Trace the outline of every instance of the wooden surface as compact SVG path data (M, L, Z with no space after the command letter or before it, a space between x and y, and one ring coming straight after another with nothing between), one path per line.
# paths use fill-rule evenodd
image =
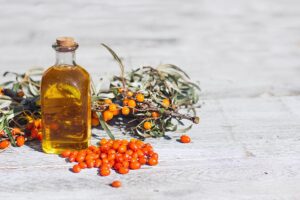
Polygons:
M123 176L113 173L108 177L99 177L96 170L86 170L79 174L74 174L69 171L70 165L56 155L47 155L40 152L38 142L21 148L11 148L0 155L0 199L185 199L300 199L300 193L300 2L296 0L230 0L226 1L218 0L209 1L195 0L186 1L176 0L167 0L85 1L47 1L42 2L33 0L23 1L0 0L0 73L8 70L22 72L33 66L51 66L54 61L54 55L51 45L57 36L68 35L75 37L80 45L77 62L82 65L95 77L106 74L119 73L119 69L105 50L98 45L102 42L108 44L124 58L127 69L143 65L155 65L161 63L172 63L180 66L190 74L194 80L200 81L204 106L200 111L201 123L189 132L193 143L184 145L177 142L178 135L170 133L173 139L169 141L162 139L149 139L160 154L160 164L156 167L146 167ZM116 190L107 185L114 179L120 179L124 186ZM103 136L103 131L92 130ZM121 139L125 136L118 134Z

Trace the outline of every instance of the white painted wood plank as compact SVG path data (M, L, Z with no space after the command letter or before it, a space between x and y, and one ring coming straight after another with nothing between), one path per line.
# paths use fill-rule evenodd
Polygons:
M300 98L292 97L260 99L262 98L242 99L208 100L202 114L203 121L201 126L196 127L190 132L193 142L187 145L178 143L175 139L168 141L161 139L149 139L160 154L160 164L156 167L146 167L142 170L131 172L125 177L114 173L108 178L99 177L96 170L86 170L79 174L74 174L68 171L72 164L68 164L62 159L54 155L48 155L35 151L29 147L11 149L0 154L1 158L0 177L3 177L3 185L0 189L0 195L11 199L38 198L45 193L50 200L54 194L59 199L78 199L87 197L94 199L104 196L108 199L118 198L133 199L140 199L141 195L145 195L145 199L161 198L192 199L242 199L295 199L299 194L298 186L300 182L300 150L299 139L300 123L299 111L294 115L282 107L282 101L288 107L299 107ZM108 185L113 179L121 179L124 185L120 192L113 191Z

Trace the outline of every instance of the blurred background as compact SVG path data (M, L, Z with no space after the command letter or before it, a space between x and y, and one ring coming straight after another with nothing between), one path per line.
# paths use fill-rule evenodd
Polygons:
M0 73L8 70L22 72L35 66L50 67L54 62L54 51L51 46L57 36L73 36L81 46L77 52L77 62L84 67L95 77L110 73L119 73L118 65L114 62L108 52L101 47L99 43L105 43L115 50L123 59L128 70L144 65L156 65L160 63L171 63L179 66L189 73L194 80L200 81L200 85L203 89L202 99L237 97L247 97L293 95L300 95L300 0L191 0L187 1L177 0L147 0L105 1L95 0L81 1L67 0L63 1L11 0L0 0Z

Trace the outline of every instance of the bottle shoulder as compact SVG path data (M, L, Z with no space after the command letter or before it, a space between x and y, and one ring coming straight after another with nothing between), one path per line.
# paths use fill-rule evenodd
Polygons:
M72 66L64 65L54 65L45 70L43 74L43 78L50 76L56 75L59 76L60 74L64 75L68 74L73 75L82 75L82 76L87 78L90 79L90 75L87 71L86 69L79 65Z

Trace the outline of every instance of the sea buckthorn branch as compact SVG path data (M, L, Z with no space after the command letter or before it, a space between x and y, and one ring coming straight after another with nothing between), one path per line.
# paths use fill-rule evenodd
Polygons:
M123 124L125 131L137 136L146 137L150 136L157 137L164 136L166 131L177 131L177 124L171 119L175 119L180 125L184 124L180 121L183 119L189 120L195 124L198 124L200 120L196 113L197 103L199 99L199 93L200 89L198 85L191 81L189 76L183 70L176 66L170 64L160 65L155 68L150 66L143 66L124 75L124 66L121 60L115 52L107 46L102 44L112 55L121 67L121 76L114 76L110 84L110 92L113 98L109 99L104 99L94 102L93 109L96 112L100 112L103 116L105 123L107 123L121 112L122 116L129 118L129 123ZM193 111L194 115L192 117L188 112L184 114L180 113L180 110ZM184 131L192 127L190 126L184 129ZM95 119L95 125L97 125L97 119Z

